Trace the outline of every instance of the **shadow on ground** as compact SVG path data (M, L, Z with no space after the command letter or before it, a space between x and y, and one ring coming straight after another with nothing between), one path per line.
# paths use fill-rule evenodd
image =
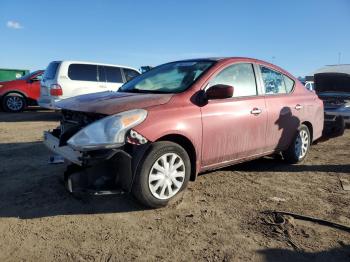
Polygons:
M48 159L50 154L42 142L32 142L28 143L0 143L0 217L36 218L63 215L92 214L130 212L145 210L130 195L112 196L93 196L78 198L72 196L65 189L63 183L63 175L65 168L64 164L52 165L48 164ZM226 171L258 172L270 171L268 172L335 172L350 173L350 164L338 165L289 165L278 159L266 158L261 159L225 168ZM214 174L209 172L205 174Z
M258 251L258 253L262 254L266 262L281 262L279 261L288 262L296 262L294 261L303 262L315 261L320 262L333 262L350 261L350 245L343 245L343 246L324 251L318 252L312 252L296 251L284 249L266 249L262 251Z
M42 109L43 108L33 107L35 108L30 108L25 110L25 111L18 113L9 113L1 111L0 112L0 122L20 122L41 121L59 121L60 119L60 113L55 111Z
M316 165L308 165L302 164L292 165L287 163L280 159L265 157L252 161L240 164L227 167L222 170L233 171L258 172L262 172L266 171L273 172L324 172L345 173L350 173L350 164L338 164Z
M92 214L107 213L130 212L143 210L144 208L134 201L130 195L90 196L85 196L75 197L66 191L63 182L63 173L66 165L62 164L52 165L48 164L49 152L45 147L42 142L32 142L30 143L16 143L0 144L0 217L12 217L26 219L56 216L61 215Z

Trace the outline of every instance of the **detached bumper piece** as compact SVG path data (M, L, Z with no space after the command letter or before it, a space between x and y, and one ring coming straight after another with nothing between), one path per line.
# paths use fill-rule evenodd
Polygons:
M143 154L149 145L134 145L128 144L120 148L82 152L77 151L66 145L60 145L60 130L56 129L51 132L44 132L44 143L50 150L68 160L67 168L64 174L64 180L66 189L71 193L85 193L93 195L123 194L131 191L136 168Z
M55 135L58 131L56 128L52 133L45 131L44 134L44 143L50 150L56 154L60 155L64 158L78 165L82 165L82 154L79 152L74 150L68 146L59 146L59 140Z

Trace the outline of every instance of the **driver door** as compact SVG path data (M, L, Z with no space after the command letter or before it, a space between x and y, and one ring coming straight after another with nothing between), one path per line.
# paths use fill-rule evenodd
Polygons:
M202 148L202 164L204 168L219 166L232 161L242 159L261 154L265 151L265 141L267 118L267 114L264 97L258 95L257 81L255 76L253 63L235 63L223 69L211 79L206 89L214 85L219 84L230 85L234 87L234 93L232 98L223 99L209 100L205 106L201 107L203 131Z
M44 73L39 73L39 74L32 76L32 78L27 81L29 88L29 92L27 93L31 95L29 96L33 99L37 100L40 96L40 82L42 78L42 74Z

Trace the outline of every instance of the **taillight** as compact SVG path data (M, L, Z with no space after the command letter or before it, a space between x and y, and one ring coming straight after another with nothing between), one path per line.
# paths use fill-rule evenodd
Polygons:
M50 86L50 95L53 96L62 96L63 94L63 92L61 86L57 84L54 84Z

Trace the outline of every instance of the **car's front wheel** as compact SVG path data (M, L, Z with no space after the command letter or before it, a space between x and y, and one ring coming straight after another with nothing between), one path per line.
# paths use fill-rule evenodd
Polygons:
M154 143L141 163L136 174L132 192L136 199L146 206L154 208L165 206L172 199L182 191L187 185L190 177L191 163L187 152L179 145L172 142L163 141Z
M3 104L2 102L3 109L7 112L12 112L14 113L23 111L26 106L26 100L23 96L18 94L13 94L15 95L7 94L3 99Z
M298 130L291 144L287 150L282 152L283 158L288 162L294 164L300 162L301 162L306 158L307 154L309 151L311 143L311 139L310 132L307 126L302 124L298 129Z

